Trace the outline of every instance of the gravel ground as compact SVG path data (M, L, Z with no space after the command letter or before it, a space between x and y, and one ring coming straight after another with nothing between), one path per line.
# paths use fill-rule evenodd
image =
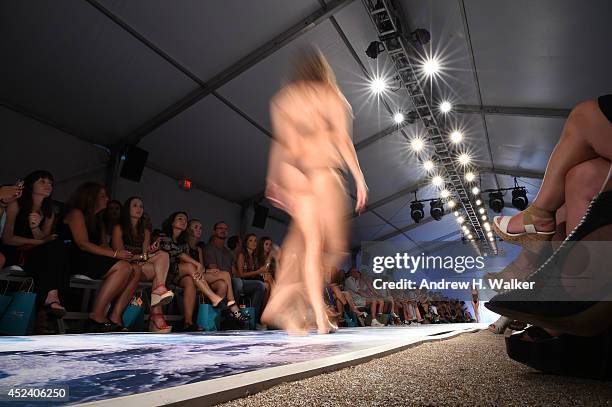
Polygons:
M469 333L444 341L425 344L353 367L299 381L282 384L248 397L217 405L222 407L247 406L465 406L587 406L612 405L612 383L544 375L511 360L506 355L503 337L486 331Z

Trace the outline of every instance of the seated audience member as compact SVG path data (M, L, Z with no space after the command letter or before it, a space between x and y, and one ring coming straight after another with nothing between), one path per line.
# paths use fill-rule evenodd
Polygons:
M10 203L14 202L22 196L23 189L23 185L7 185L0 187L0 237L2 236L4 228L6 216L6 209ZM6 257L1 253L2 248L0 244L0 271L4 266L6 261Z
M352 296L349 292L344 290L344 278L345 274L343 270L339 270L332 268L330 282L328 286L331 290L335 298L336 310L342 315L343 311L347 313L347 315L355 314L360 325L361 326L365 326L365 321L363 320L367 317L367 313L359 310L355 304Z
M152 281L150 321L150 332L167 333L171 330L165 321L163 314L162 306L172 301L174 293L166 288L165 284L169 266L169 257L167 253L159 250L159 241L151 243L151 231L147 226L147 220L144 215L144 205L142 199L138 197L130 197L123 205L119 224L113 227L111 245L114 250L127 250L134 256L132 260L133 273L126 288L115 303L111 317L111 321L121 321L123 312L131 299L136 289L141 281Z
M203 276L212 289L220 296L226 298L230 310L234 315L234 317L243 320L249 319L240 314L239 309L234 297L231 280L231 273L215 268L208 268ZM196 219L189 220L187 231L187 242L189 246L189 252L190 256L198 261L204 268L204 260L203 249L197 247L196 244L201 237L202 233L202 225L200 221Z
M122 207L121 203L117 200L110 200L107 205L106 209L102 212L100 214L103 220L105 233L103 245L110 247L111 244L112 234L115 226L119 224L121 220Z
M89 316L89 329L94 332L106 332L122 330L121 319L108 320L106 312L112 301L116 300L125 290L132 273L132 267L130 263L134 256L128 250L117 250L102 245L106 234L104 223L99 215L106 207L108 200L105 188L99 184L90 182L82 185L74 192L67 205L67 211L59 225L60 238L65 241L72 241L73 245L71 256L74 273L83 274L93 279L100 279L104 280L96 296L92 310Z
M200 262L192 258L189 254L189 247L186 241L186 232L188 220L187 213L178 211L174 213L164 221L162 229L165 235L160 241L160 248L168 253L170 257L170 266L167 281L183 287L184 331L194 331L199 329L193 322L193 313L196 301L196 287L210 300L213 307L224 309L228 306L227 301L212 290L203 276L207 271ZM233 312L229 315L235 316Z
M48 171L36 171L25 177L21 198L11 201L6 208L6 224L4 228L2 238L8 265L21 265L26 273L33 277L35 290L37 294L37 305L42 306L50 317L62 318L67 312L61 303L60 296L68 287L70 278L66 266L66 252L63 242L56 239L54 232L55 215L53 209L51 197L53 189L53 177Z
M234 257L231 251L225 245L228 233L228 226L224 221L219 221L213 227L213 233L209 242L205 247L204 252L204 264L210 268L215 268L230 273L235 270L234 263ZM243 293L250 296L252 306L255 310L255 316L257 322L261 315L262 305L265 289L263 282L255 280L247 280L240 278L232 278L233 291L237 297Z
M263 274L265 271L265 266L257 268L256 252L258 243L256 235L251 233L246 235L244 238L244 244L236 257L236 261L233 268L235 272L234 275L238 278L249 280L258 280L263 282Z
M273 246L271 238L265 236L257 241L257 247L255 253L256 265L259 270L263 270L261 275L265 285L266 293L264 304L267 303L274 281L274 274L276 267L276 260L274 255L273 257Z
M363 280L360 271L353 267L350 271L350 275L345 280L345 288L350 294L354 302L357 307L366 307L369 305L372 318L371 326L378 327L385 326L376 319L377 315L382 314L382 310L384 306L384 301L373 298L369 292L367 285Z

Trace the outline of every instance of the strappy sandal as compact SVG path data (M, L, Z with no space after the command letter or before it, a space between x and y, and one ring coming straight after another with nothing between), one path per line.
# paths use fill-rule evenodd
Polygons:
M154 314L150 314L149 319L149 331L155 333L171 333L172 327L168 324L164 318L162 313L156 313ZM158 321L162 320L158 325Z
M153 288L151 296L151 302L150 306L153 307L160 305L165 305L171 302L174 296L174 293L166 288L164 284L159 284L157 287ZM162 286L164 290L160 293L154 292L160 288Z
M250 316L242 314L239 309L235 311L230 311L232 310L228 308L227 310L229 315L234 319L239 322L244 323L250 320Z
M531 241L541 241L550 240L555 233L555 231L545 232L537 231L534 225L533 216L542 218L555 219L555 213L535 206L531 205L522 212L523 216L523 221L525 232L519 233L508 233L508 225L512 217L513 216L496 216L493 220L493 227L498 236L508 243L521 245Z

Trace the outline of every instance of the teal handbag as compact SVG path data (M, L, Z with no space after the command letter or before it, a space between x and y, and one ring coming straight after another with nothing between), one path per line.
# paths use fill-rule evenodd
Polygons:
M0 319L0 335L28 335L33 331L35 320L35 310L36 294L32 292L34 284L32 278L25 280L22 284L19 291L12 294L11 299L4 313Z
M196 324L205 331L209 332L214 331L218 331L220 328L220 314L219 310L215 308L210 304L205 303L205 298L203 295L199 295L199 303Z
M130 303L126 308L122 316L122 321L123 325L129 329L130 331L139 332L145 331L144 316L145 318L144 303L142 297L142 291L135 293L135 294Z

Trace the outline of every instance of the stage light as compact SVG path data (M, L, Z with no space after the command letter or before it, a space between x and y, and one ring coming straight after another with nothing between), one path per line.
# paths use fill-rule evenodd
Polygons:
M373 93L378 94L382 93L383 92L387 89L387 85L385 81L381 78L375 78L371 81L370 86L370 88Z
M458 211L454 211L454 216L458 217L459 216L459 212Z
M415 223L418 223L423 219L424 215L424 207L422 203L420 202L412 202L410 206L411 210L411 216Z
M450 196L450 192L446 189L445 189L441 191L440 196L440 197L444 199L449 197Z
M438 62L435 58L429 58L424 62L423 66L423 70L426 75L431 77L432 76L436 74L440 71L440 66Z
M489 237L489 239L492 243L495 239L493 237Z
M438 187L442 186L444 182L441 176L437 175L439 176L434 176L432 179L432 184L437 187Z
M465 220L463 216L460 216L456 219L459 224L463 224Z
M393 117L394 120L396 124L402 124L405 119L404 115L402 113L398 112Z
M472 234L468 234L467 237L469 240L473 240L473 238Z
M465 178L467 182L471 182L475 180L475 174L473 172L469 172L465 174Z
M467 233L468 231L469 233L469 228L467 226L463 225L461 228L463 231Z
M425 45L429 43L431 38L431 36L428 30L421 28L419 28L414 31L410 33L410 38L411 42L418 44Z
M471 162L471 158L468 153L463 153L458 156L458 160L461 165L466 165L470 163Z
M487 219L487 216L485 215L484 215L480 218L484 221L488 220Z
M385 50L384 44L378 41L374 41L369 44L369 45L365 52L367 56L373 59L376 59L379 54Z
M484 214L485 213L485 209L481 207L480 209L479 207L479 212L480 214Z
M483 202L479 199L476 200L476 205L480 206L482 203Z
M447 202L447 206L451 209L453 209L456 205L455 201L454 200L450 200Z
M522 211L526 209L528 204L528 200L526 191L524 187L520 187L513 190L512 191L512 205L517 209Z
M452 108L452 107L451 103L447 101L443 101L440 105L439 107L441 112L446 113L450 112Z
M504 204L503 195L501 191L494 191L496 192L491 192L489 195L489 206L493 211L497 213L501 213L504 206Z
M411 140L411 148L412 148L414 152L418 152L422 150L424 147L424 142L420 137L416 137Z
M487 236L490 237L494 236L493 235L493 233L494 232L491 231L487 232Z
M431 217L435 219L437 221L441 220L444 214L444 209L443 202L440 200L433 200L431 201L430 202L430 213Z
M491 229L490 223L489 222L485 222L483 225L486 231L490 231Z
M435 166L433 161L432 160L428 160L423 163L423 165L425 170L429 172L429 171L433 170Z
M453 143L457 144L461 142L463 138L463 134L459 131L454 131L450 134L450 138Z
M473 187L471 191L473 195L477 195L480 191L478 187L474 186L476 187Z

